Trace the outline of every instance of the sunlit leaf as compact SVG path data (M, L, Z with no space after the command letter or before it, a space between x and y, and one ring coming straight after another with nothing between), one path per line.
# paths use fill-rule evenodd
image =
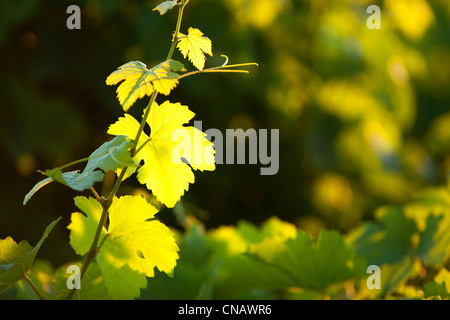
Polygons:
M270 238L259 243L251 247L250 251L253 256L277 268L291 279L291 285L306 289L317 290L324 290L329 286L353 278L357 278L363 275L362 268L366 263L356 256L354 250L353 246L347 243L342 235L334 231L323 230L320 234L316 243L314 243L312 238L309 234L302 232L298 232L296 238L288 240L284 242L275 242Z
M209 232L207 236L207 241L208 245L211 249L209 260L219 264L215 281L214 298L252 298L252 292L264 290L279 290L287 287L291 285L290 278L280 270L274 266L263 262L248 255L248 251L251 245L255 245L266 239L272 239L274 243L281 243L296 236L297 231L294 225L281 221L275 217L268 219L260 228L249 222L241 221L235 226L222 226Z
M179 61L169 60L161 63L151 69L147 69L146 65L139 61L131 61L121 66L107 77L106 82L107 85L115 85L122 82L117 89L117 97L125 112L133 105L136 100L152 94L155 89L160 94L168 95L172 89L176 87L179 75L175 72L181 71L185 68Z
M200 291L207 291L211 283L214 282L215 270L211 270L208 260L209 249L206 244L204 232L198 225L192 225L185 233L178 235L182 238L177 241L180 247L178 264L174 271L173 277L169 277L163 273L155 272L155 277L151 279L147 288L143 293L142 299L166 299L189 300L196 299L199 295ZM205 300L212 297L208 297L203 296Z
M27 203L36 192L43 187L49 183L53 181L53 179L49 177L49 178L44 179L39 182L28 192L24 198L23 203L23 205L26 205Z
M402 209L394 207L384 207L377 210L375 222L367 222L361 228L354 230L350 236L350 240L355 246L357 254L361 256L367 260L369 264L381 265L387 263L393 263L398 261L412 252L411 241L413 235L418 232L417 227L414 221L406 216Z
M406 257L410 258L417 256L424 264L438 265L444 262L449 253L450 243L450 236L448 232L450 225L450 218L443 207L439 210L442 200L438 197L439 193L433 193L428 191L415 200L413 204L405 206L405 208L389 207L380 208L376 213L376 221L366 223L349 235L349 239L355 246L357 254L367 259L369 263L378 265L395 263Z
M442 215L438 216L430 214L427 218L426 223L426 228L420 235L420 241L415 252L424 263L436 265L442 264L449 253L450 239L450 233L448 232L450 225L449 217L445 217Z
M178 42L177 46L184 57L184 58L188 57L189 59L197 69L202 70L204 67L206 58L204 54L208 54L213 57L212 50L212 43L210 39L204 36L202 32L198 29L190 27L188 30L188 34L186 35L179 33L178 38Z
M126 196L114 199L109 211L110 222L108 228L103 229L100 239L102 246L96 258L109 293L113 299L131 299L140 296L140 289L145 288L147 282L145 277L154 277L154 267L168 274L172 273L178 258L178 249L172 231L159 221L153 219L158 210L145 199L139 196ZM75 250L77 254L83 255L89 250L102 210L95 199L89 198L77 197L76 204L84 213L73 213L71 223L68 227L71 232L71 238L70 243Z
M189 183L194 183L195 178L192 169L201 171L206 170L210 171L215 169L213 144L207 139L205 134L196 128L183 125L189 122L195 115L188 107L177 103L166 101L159 106L155 103L151 109L147 122L151 129L150 137L143 133L137 145L137 150L143 146L136 156L139 161L143 160L144 164L138 169L137 178L139 182L146 185L148 189L152 191L159 201L172 208L189 187ZM125 135L134 140L139 127L138 121L128 114L121 118L109 127L108 133L114 135ZM182 158L186 159L191 166L183 162Z
M71 230L70 235L70 244L78 255L83 255L88 252L92 243L102 211L102 206L96 199L79 196L74 198L75 204L82 212L78 212L72 213L71 220L71 224L67 227ZM101 239L105 236L107 232L105 228L103 228L101 234Z
M125 136L118 136L110 141L104 143L89 156L89 160L83 172L89 172L93 171L98 168L103 170L103 172L114 171L120 168L128 166L134 166L134 162L131 157L129 151L133 144L127 141Z
M52 181L56 181L78 191L82 191L90 188L94 183L102 181L104 177L104 173L111 170L114 171L124 167L135 167L136 163L131 157L129 151L133 144L125 139L125 136L117 136L114 139L103 144L89 156L87 164L83 172L73 171L63 173L60 168L49 169L42 173L49 177L37 183L25 197L23 202L24 206L34 194L41 188ZM96 170L101 169L102 171Z
M38 252L48 235L56 224L61 218L58 218L51 223L45 230L41 238L33 249L25 240L18 244L10 237L0 241L0 294L16 282L24 278L24 277L31 267Z

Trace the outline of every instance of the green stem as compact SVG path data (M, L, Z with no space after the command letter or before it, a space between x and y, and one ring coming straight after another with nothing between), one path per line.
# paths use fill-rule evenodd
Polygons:
M134 147L130 152L132 158L137 153L136 149L138 144L139 139L142 133L146 123L151 108L158 94L155 89L152 94L149 102L147 106L135 139L136 143ZM184 8L189 1L184 1L182 5L179 8L177 20L176 27L169 52L167 56L166 61L172 59L173 54L178 40L178 34L181 28L181 24ZM138 150L140 151L140 147Z
M25 273L24 278L26 281L30 286L40 300L44 300L45 299L41 294L32 281L28 276L28 274L27 276Z
M98 245L101 233L107 219L109 209L112 204L113 199L116 194L125 175L128 167L124 167L114 185L112 190L106 199L101 197L102 212L92 244L87 254L85 255L80 273L80 282L82 278L91 262L96 256L99 250ZM136 144L130 151L131 157L134 157L138 143L143 131L152 106L157 96L157 92L154 91L146 108L137 133L135 139ZM174 38L166 60L171 60L178 38L178 34L180 29L183 12L185 6L189 0L187 0L179 8L178 16ZM76 289L72 289L66 299L71 300Z
M229 73L249 73L249 71L245 70L237 69L239 70L231 70L230 68L242 67L247 66L258 66L258 64L256 63L246 63L230 65L227 65L228 61L228 59L225 55L221 55L226 58L226 60L224 64L220 66L208 68L207 69L191 71L179 76L178 80L195 74L204 73L213 73L217 72L218 73L222 72Z
M150 142L151 138L147 138L149 139L145 139L147 140L143 142L145 143L141 144L141 146L135 151L134 156L135 156L141 151L148 142Z
M108 238L109 234L110 233L107 233L100 243L98 247L98 250L100 250L104 243L107 238Z
M166 60L170 60L172 58L176 45L178 41L178 36L181 26L181 24L184 8L187 5L188 1L184 1L182 5L179 8L178 16L176 25L176 29L172 40L172 44L171 46L167 57Z
M152 94L149 102L145 110L145 112L140 124L138 131L134 140L136 141L135 145L130 152L132 159L134 156L137 152L136 151L137 145L146 123L150 112L150 110L155 100L156 100L157 94L156 89Z
M94 190L93 186L91 186L90 189L92 193L93 193L95 197L98 202L101 202L101 199L99 195L95 189Z

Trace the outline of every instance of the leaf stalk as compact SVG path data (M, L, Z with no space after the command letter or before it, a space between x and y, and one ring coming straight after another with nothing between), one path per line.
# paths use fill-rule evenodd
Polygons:
M39 291L32 281L28 276L26 273L24 276L25 281L30 285L30 286L33 291L37 296L40 300L45 300L45 299Z

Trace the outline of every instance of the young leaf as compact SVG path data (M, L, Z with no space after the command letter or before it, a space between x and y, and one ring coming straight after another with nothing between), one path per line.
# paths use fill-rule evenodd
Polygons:
M154 90L161 94L168 95L172 89L176 87L179 75L176 72L184 70L184 66L180 62L172 60L168 60L161 63L149 70L144 63L137 61L131 61L121 66L107 77L106 82L107 85L114 85L123 81L117 88L117 97L125 112L133 105L136 100L148 95L151 95Z
M10 237L0 241L0 294L14 283L24 278L24 277L31 267L38 252L44 241L55 225L62 218L58 218L51 223L45 230L37 245L33 248L25 241L23 241L18 244Z
M90 188L94 183L102 181L105 175L100 171L91 172L89 171L83 171L81 174L77 171L72 171L64 173L59 168L55 168L46 170L43 174L49 177L53 180L62 184L74 190L78 191L82 191Z
M178 248L172 233L165 225L158 221L153 219L158 210L144 198L139 196L125 196L114 199L109 211L110 225L102 231L101 240L102 246L96 258L108 291L112 298L132 299L139 296L141 288L146 288L146 277L154 277L154 268L157 267L160 271L171 274L176 264ZM99 220L102 210L95 199L91 198L77 197L76 204L86 215L79 213L73 213L71 223L68 227L71 232L70 237L70 243L75 250L77 254L84 255L88 250L95 233L95 227Z
M450 272L446 268L442 268L436 276L435 276L433 281L427 283L423 286L424 296L426 298L434 297L438 297L438 296L442 299L450 299Z
M206 243L203 228L197 224L192 224L184 233L180 233L177 237L180 249L178 264L174 272L173 279L159 272L155 272L155 277L152 278L146 290L142 292L141 299L148 300L160 299L167 300L205 300L214 298L208 293L212 294L217 267L221 263L216 263L211 267L209 264L209 249Z
M23 201L23 205L26 205L27 203L36 192L43 187L53 181L56 181L78 191L82 191L91 187L95 182L99 182L103 180L103 174L99 171L88 173L81 174L77 171L72 171L63 173L60 168L56 168L52 169L49 169L42 173L49 178L44 179L39 182L28 192Z
M71 224L67 227L70 231L70 244L78 255L83 255L88 252L93 241L96 232L97 226L101 216L102 211L102 207L100 203L94 199L81 196L74 197L75 204L82 212L78 212L72 213L71 220ZM105 235L107 232L106 228L103 228L100 237L100 242Z
M189 59L198 70L203 70L205 63L206 58L205 53L213 57L212 50L212 44L210 39L204 36L202 32L198 29L190 27L187 35L180 33L178 35L178 42L177 46L184 57L184 58L188 57Z
M96 182L102 181L104 177L104 173L111 170L114 171L127 166L133 168L136 164L130 155L128 150L132 147L132 142L127 141L125 136L117 136L112 140L103 144L89 156L87 164L83 172L73 171L63 173L60 168L49 169L42 173L49 177L36 184L29 193L25 196L23 204L25 205L34 194L41 188L52 181L56 181L69 187L77 191L82 191L90 188ZM99 168L104 171L95 170Z
M350 240L355 246L357 254L367 260L369 264L380 265L387 263L391 264L400 260L405 256L411 253L411 239L418 230L415 222L407 217L401 208L393 207L381 207L376 211L375 215L377 222L368 222L361 227L353 231L349 236Z
M151 108L147 122L151 129L151 135L142 134L136 149L143 148L135 156L139 161L143 160L144 164L138 170L137 178L139 182L146 185L148 189L152 191L159 201L172 208L189 187L189 183L194 183L195 178L192 169L201 171L206 170L211 171L215 169L213 144L206 138L206 134L195 128L182 126L191 120L196 115L185 106L178 103L172 104L168 100L159 106L155 103ZM109 127L108 133L114 135L125 135L130 138L134 138L139 127L139 123L131 115L127 114ZM192 168L180 160L185 158ZM177 140L181 137L182 141Z
M387 263L391 264L403 259L405 257L417 256L423 263L433 265L438 265L443 263L448 255L448 250L450 243L450 236L448 232L450 225L450 219L447 214L440 214L440 212L444 213L447 209L440 204L436 206L437 213L430 212L432 207L416 201L413 205L409 205L404 208L390 207L383 207L377 210L375 216L377 221L367 223L355 230L349 235L349 239L355 246L357 254L368 260L369 264L374 264L379 265ZM435 201L431 198L425 200L431 203ZM414 236L418 236L418 241L414 241ZM421 228L418 227L420 222Z
M152 11L159 11L159 12L161 16L163 15L173 8L177 3L177 0L173 0L171 1L165 1L156 6Z
M49 177L49 178L44 179L39 182L28 192L24 198L23 203L24 207L27 203L36 192L43 187L53 181L53 179Z

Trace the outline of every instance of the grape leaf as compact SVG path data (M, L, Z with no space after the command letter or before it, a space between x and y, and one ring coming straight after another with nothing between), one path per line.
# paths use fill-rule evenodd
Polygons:
M442 299L450 299L450 272L446 268L442 268L439 272L434 278L433 281L427 283L423 286L424 298L436 297L440 297Z
M195 179L192 169L201 171L206 170L211 171L215 169L213 144L206 138L206 134L195 128L182 126L193 118L195 114L186 107L178 103L172 104L168 100L159 106L155 103L151 108L147 122L151 129L150 137L143 133L137 145L137 149L142 148L135 157L139 161L143 160L144 164L138 169L137 179L141 183L146 185L148 189L152 191L159 201L172 208L189 187L189 183L194 183ZM134 139L140 124L130 114L126 114L108 128L108 133L114 135L124 135ZM189 165L181 161L184 157ZM180 143L179 138L182 138Z
M16 260L27 253L32 250L32 248L25 239L18 244L10 237L5 238L7 239L0 240L0 266L2 266L0 272L7 270L11 264Z
M349 235L349 239L355 246L357 254L368 260L369 264L374 264L378 265L395 263L407 256L411 257L416 256L424 263L428 264L437 265L442 264L449 253L450 241L450 234L447 232L450 227L450 218L446 208L437 206L435 213L431 212L431 198L427 198L423 200L427 202L422 208L416 200L412 206L408 205L404 208L390 207L383 207L377 210L375 215L376 221L367 223L355 230Z
M60 168L49 169L42 173L49 177L37 183L25 197L23 203L24 206L36 192L44 186L53 181L56 181L78 191L82 191L88 189L96 182L102 181L104 177L104 173L95 169L99 168L106 172L110 170L116 171L120 168L127 167L135 167L136 164L130 155L128 150L132 147L133 143L126 140L125 136L117 136L112 140L104 143L89 156L87 164L83 172L73 171L63 173Z
M424 231L420 233L420 240L415 252L422 261L427 264L439 265L444 262L449 253L450 239L450 233L448 232L450 225L449 217L442 215L437 216L432 214L427 217L426 223L426 227Z
M104 172L113 171L128 166L134 166L134 162L132 159L128 150L132 147L133 143L127 141L125 136L118 136L110 141L104 143L89 156L89 160L85 168L84 172L91 172L98 168L102 169Z
M131 61L121 66L107 77L106 82L107 85L113 85L122 82L117 89L117 97L125 112L133 105L135 101L147 95L151 95L154 90L165 95L169 95L170 91L175 88L178 83L179 76L176 72L185 70L183 64L174 60L168 60L161 63L149 70L144 63L137 61Z
M418 227L421 231L420 237L420 241L415 252L424 263L437 265L443 263L449 254L450 242L450 234L448 231L450 227L450 193L448 189L444 188L427 188L414 195L413 199L404 208L406 215L415 220Z
M369 264L380 265L387 263L394 263L400 260L406 255L410 254L412 250L411 245L411 240L414 234L418 232L417 226L414 221L406 216L404 211L400 208L394 207L381 207L375 213L376 222L368 222L364 224L360 228L356 229L349 235L349 239L355 246L357 254L367 260Z
M276 241L270 238L250 247L250 252L251 256L270 265L275 267L291 279L290 285L306 289L323 291L329 286L333 284L342 282L348 279L361 277L364 273L363 266L365 265L365 261L356 256L352 245L346 243L345 238L335 231L324 230L319 235L317 243L314 243L312 237L305 232L299 231L294 239L289 239L283 242Z
M170 1L165 1L156 6L152 11L159 11L159 12L161 16L163 15L173 8L177 3L177 0L172 0Z
M28 277L34 285L36 289L40 292L44 299L51 299L56 295L52 294L55 293L51 288L54 272L52 264L49 261L37 258L36 258L27 274ZM35 300L39 299L35 292L27 282L23 279L15 283L14 288L11 292L15 292L15 296L11 296L16 300ZM46 291L53 292L51 294Z
M235 227L231 226L223 226L211 231L207 234L207 242L211 252L210 257L207 259L216 263L220 263L215 281L214 298L221 299L248 299L255 298L251 292L262 292L262 290L270 291L279 290L290 286L291 282L290 278L274 266L262 262L258 259L252 258L248 253L249 247L258 243L266 239L272 239L274 243L282 243L286 240L296 236L297 231L294 225L282 221L275 217L273 217L268 220L259 228L248 222L244 221L240 221Z
M100 240L102 246L96 257L103 278L110 295L114 299L131 299L140 296L140 289L146 287L146 277L154 277L154 267L168 274L172 273L178 258L178 249L172 232L162 223L153 219L158 210L145 199L139 196L126 196L114 199L109 211L110 222L108 228L103 228ZM90 245L95 233L95 227L98 223L102 209L94 198L76 197L76 206L85 213L76 212L72 214L71 222L68 228L70 232L70 243L77 254L83 255L88 252Z
M180 33L178 35L178 42L177 46L185 59L187 56L189 59L197 69L202 70L204 67L206 58L205 53L213 57L212 50L212 43L210 39L204 36L202 32L198 29L190 27L187 35Z
M341 283L348 279L357 278L364 275L364 261L355 255L354 250L339 233L330 231L322 231L316 243L310 235L297 229L294 225L272 218L258 228L249 223L239 223L237 227L223 226L209 233L208 238L212 253L210 260L221 262L216 281L215 298L249 299L253 297L253 291L268 294L294 287L323 292L331 285Z
M209 251L206 242L203 228L197 224L193 224L187 228L185 232L178 234L178 241L180 248L180 257L172 278L159 272L155 272L155 277L151 279L147 288L143 293L141 298L146 300L163 299L191 300L196 299L211 299L207 291L213 285L216 268L211 268L208 263Z
M71 220L71 224L67 227L70 231L70 244L78 255L83 255L89 251L91 245L95 235L98 223L100 219L102 211L102 207L100 203L94 199L81 196L74 197L75 204L86 216L79 212L72 213ZM100 240L105 236L107 232L106 228L103 228L101 233Z
M55 225L62 218L58 218L51 223L45 230L41 238L33 249L25 240L18 244L10 237L0 241L0 294L16 282L24 278L24 277L31 267L38 252L44 241Z

